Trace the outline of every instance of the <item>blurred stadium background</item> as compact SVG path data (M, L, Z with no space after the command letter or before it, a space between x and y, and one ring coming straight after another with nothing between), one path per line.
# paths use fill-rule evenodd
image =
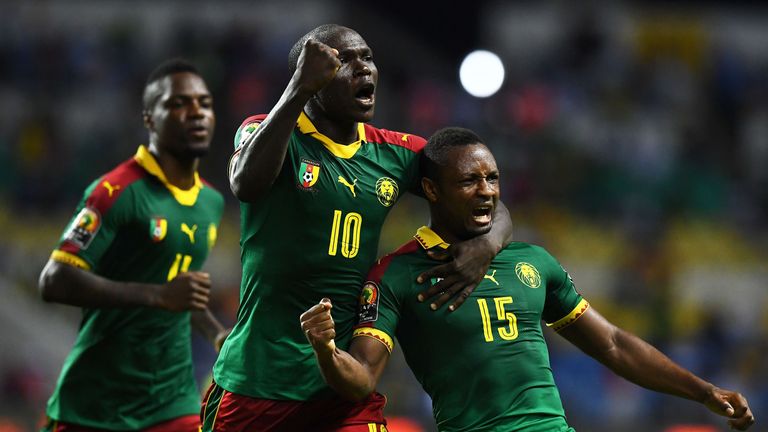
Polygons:
M140 118L140 94L146 76L161 59L185 56L201 67L214 95L218 121L213 150L202 166L203 175L226 194L228 207L218 243L207 266L216 284L213 309L224 321L233 322L238 302L239 266L237 202L229 192L224 172L237 126L248 114L268 112L287 82L287 51L299 36L320 23L335 22L357 29L373 49L380 72L376 126L428 135L440 126L460 125L476 129L493 148L502 169L503 198L514 214L517 239L545 245L570 270L580 291L611 320L649 340L679 362L714 383L744 392L760 424L768 408L768 137L768 8L755 2L524 2L476 1L462 5L418 6L405 2L259 1L3 1L0 18L0 314L0 432L32 430L42 419L44 406L77 330L79 309L42 303L36 291L37 276L88 182L130 155L147 139ZM651 393L627 383L549 333L552 364L570 422L580 431L725 431L725 423L694 403ZM401 422L392 431L434 431L429 402L399 356L392 362L381 387L389 397L388 416ZM463 91L457 79L461 57L477 47L498 52L508 73L499 93L478 100ZM406 198L392 214L386 226L380 251L392 250L426 220L426 208L418 199ZM194 342L200 384L205 387L215 354L200 340Z

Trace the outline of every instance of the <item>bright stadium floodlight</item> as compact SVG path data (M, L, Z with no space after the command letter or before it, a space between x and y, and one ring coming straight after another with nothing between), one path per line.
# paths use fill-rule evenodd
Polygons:
M464 89L471 95L479 98L483 98L491 96L499 90L503 82L505 75L504 67L501 60L497 54L484 50L476 50L467 55L462 62L459 72L460 81Z

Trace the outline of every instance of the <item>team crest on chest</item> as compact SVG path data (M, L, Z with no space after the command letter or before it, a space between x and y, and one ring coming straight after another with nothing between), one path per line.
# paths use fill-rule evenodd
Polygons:
M80 212L72 224L65 237L66 240L76 245L82 249L86 249L94 238L101 225L101 217L97 210L92 208L84 207Z
M382 177L377 180L375 187L376 193L379 201L383 206L388 207L392 206L396 201L398 196L399 190L397 183L392 179L388 177Z
M367 281L364 285L360 295L359 308L359 323L370 322L376 321L378 314L379 293L378 287L373 281Z
M161 241L166 237L167 231L167 220L162 217L153 217L150 221L150 237L153 242L157 243Z
M298 181L300 185L303 189L310 189L317 181L319 177L320 169L320 163L307 159L303 158L298 172Z
M515 272L519 280L524 284L531 288L536 288L540 287L541 283L541 278L539 273L537 269L532 265L528 263L524 262L519 262L515 267Z

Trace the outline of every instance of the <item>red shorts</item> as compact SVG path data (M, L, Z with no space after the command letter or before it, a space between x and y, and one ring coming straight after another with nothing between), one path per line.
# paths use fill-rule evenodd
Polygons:
M213 382L204 399L201 411L202 432L289 432L302 431L325 432L387 432L383 411L387 399L379 393L373 393L366 399L357 403L344 400L340 397L326 400L306 401L292 401L261 399L230 393Z
M142 429L142 432L199 432L200 428L200 418L196 415L189 415L176 418L156 424L146 428ZM107 430L82 426L61 422L51 419L41 432L107 432Z

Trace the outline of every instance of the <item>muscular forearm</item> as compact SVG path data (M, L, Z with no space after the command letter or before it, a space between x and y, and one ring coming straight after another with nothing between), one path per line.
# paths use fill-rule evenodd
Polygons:
M507 246L512 240L513 224L508 209L500 200L495 209L493 221L493 225L491 231L485 234L492 244L497 247L496 253Z
M256 131L243 146L238 157L235 161L230 182L233 193L240 201L251 202L259 198L263 193L269 189L281 170L287 150L290 135L304 106L311 96L307 91L302 91L298 85L291 81L280 99Z
M47 302L53 302L82 307L104 308L117 307L133 307L142 306L157 307L159 302L158 293L161 286L152 284L113 281L69 265L53 261L49 261L40 276L39 287L43 299Z
M704 401L713 385L703 380L675 363L660 351L636 336L617 328L613 337L615 347L610 351L595 357L617 374L638 385L652 390L682 397L700 402Z
M375 388L375 378L370 370L363 364L348 353L337 348L330 352L316 353L317 360L323 376L328 385L342 396L353 401L358 401L363 399L369 395Z

